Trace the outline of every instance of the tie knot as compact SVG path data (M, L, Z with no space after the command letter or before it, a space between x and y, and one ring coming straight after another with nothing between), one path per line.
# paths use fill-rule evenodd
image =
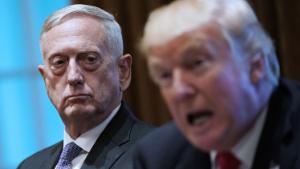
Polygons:
M71 161L80 153L81 149L80 147L73 142L72 142L70 143L69 143L66 145L65 146L63 149L63 151L61 155L61 158L64 158L66 160Z
M57 164L56 169L66 168L71 167L71 163L74 158L78 155L79 155L79 154L82 149L77 145L73 142L71 142L64 146L63 150L60 156L59 160Z
M239 169L239 167L241 163L239 159L235 157L236 156L232 153L228 151L223 151L225 152L218 152L216 158L217 163L220 169Z

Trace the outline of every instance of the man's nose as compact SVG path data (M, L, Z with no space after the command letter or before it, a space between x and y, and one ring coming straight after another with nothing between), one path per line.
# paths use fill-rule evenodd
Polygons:
M67 79L68 83L72 86L76 86L84 84L83 83L84 78L82 72L82 71L79 65L77 64L75 59L71 59L69 62L68 68L68 72Z
M196 89L193 84L193 79L192 79L189 77L190 75L183 73L185 72L179 71L175 71L174 73L173 80L173 84L172 86L174 95L176 100L178 101L182 101L185 99L193 98L191 97L196 93Z

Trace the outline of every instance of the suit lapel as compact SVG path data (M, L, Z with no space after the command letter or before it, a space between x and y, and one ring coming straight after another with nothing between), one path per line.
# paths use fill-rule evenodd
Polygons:
M119 111L97 140L83 164L82 169L95 169L93 168L107 169L111 167L114 163L118 159L124 154L130 141L130 131L134 123L134 121L126 107L123 102Z
M267 168L265 169L274 168L278 166L281 168L292 168L293 164L296 159L296 154L295 147L296 143L292 143L293 141L293 133L291 123L291 114L294 112L291 109L294 100L289 91L290 90L283 88L281 84L280 87L276 88L271 97L268 111L266 120L257 149L252 168L254 169L261 168Z
M44 158L47 159L47 160L43 162L40 168L43 169L53 169L57 163L58 160L62 150L63 146L63 142L62 141L60 142L56 145L54 147L51 151L50 155L49 153L49 158Z

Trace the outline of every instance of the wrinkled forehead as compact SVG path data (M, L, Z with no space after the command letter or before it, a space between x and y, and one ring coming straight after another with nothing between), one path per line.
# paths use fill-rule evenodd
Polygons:
M105 29L102 23L97 20L96 18L84 16L78 17L73 17L66 20L60 24L57 25L43 34L40 40L40 44L42 53L44 58L55 53L63 53L66 51L78 49L76 50L85 50L93 48L101 48L104 53L104 47L104 42L106 37L105 33L103 33Z

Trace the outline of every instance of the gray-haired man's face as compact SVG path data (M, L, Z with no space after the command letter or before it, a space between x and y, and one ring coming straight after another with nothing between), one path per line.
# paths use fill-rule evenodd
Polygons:
M65 123L67 123L73 119L82 119L82 122L91 123L99 123L119 104L122 96L121 92L124 87L121 81L124 81L122 73L130 71L130 67L126 66L120 70L119 68L122 58L117 59L110 54L103 43L105 35L103 29L103 25L95 18L86 16L70 18L61 24L56 26L42 35L41 42L42 51L44 56L45 65L41 65L39 69L45 81L49 96L59 113Z

